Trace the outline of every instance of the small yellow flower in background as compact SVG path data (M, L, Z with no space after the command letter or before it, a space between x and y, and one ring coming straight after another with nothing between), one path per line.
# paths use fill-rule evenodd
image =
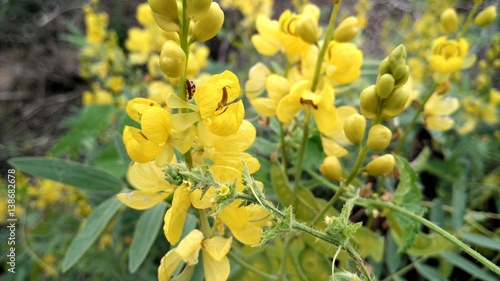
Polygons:
M107 13L100 13L96 11L90 6L86 5L83 9L85 17L84 18L87 31L87 40L91 43L96 43L103 42L106 37L107 33L107 29L109 20Z
M266 88L266 81L267 77L272 73L265 64L260 61L250 68L247 82L245 84L245 93L248 99L252 100L253 99L259 97Z
M483 121L491 125L498 123L498 113L497 105L500 101L500 100L495 100L495 91L497 90L491 89L490 94L489 101L487 102L473 96L470 96L460 101L464 111L462 115L464 115L465 123L461 127L457 128L457 132L461 134L467 134L473 131L476 127L478 123ZM500 93L497 92L497 95L500 95Z
M333 104L335 98L333 90L329 84L325 84L320 93L314 93L309 90L309 81L304 80L294 84L291 88L290 93L281 99L277 108L277 116L280 121L287 124L291 122L295 115L302 109L308 110L313 116L319 131L322 133L328 133L334 129L337 121L337 111Z
M335 41L331 41L328 46L327 52L325 56L325 68L326 76L339 84L348 84L356 80L361 74L361 67L363 60L363 53L353 43L340 43Z
M221 0L220 3L222 7L226 9L229 8L237 9L244 15L243 24L244 26L248 26L254 24L258 16L263 15L269 17L272 13L273 4L274 0L258 0L250 1L228 0Z
M308 39L310 37L314 37L318 38L319 36L318 24L320 12L318 7L311 4L307 4L300 15L294 14L289 10L287 10L280 16L279 21L280 38L285 52L290 55L298 55L307 51L312 43L311 41L315 42L312 38ZM309 26L308 31L302 30L299 26L305 21L307 21L306 25ZM310 36L305 36L304 34L308 34ZM313 27L317 27L315 31Z
M174 92L174 88L169 84L163 81L154 81L149 84L148 85L148 89L147 91L148 95L148 99L152 100L158 103L159 104L165 104L167 95L170 93Z
M268 97L259 97L251 99L250 98L250 102L257 112L265 116L275 116L278 104L283 97L289 93L290 89L290 84L288 80L284 77L276 74L271 74L266 77L266 81L265 83Z
M232 238L227 238L216 236L206 239L200 230L194 229L181 241L177 247L172 249L162 258L158 271L158 281L169 281L179 265L184 262L189 266L195 266L199 261L199 253L201 249L203 259L203 268L206 281L222 281L228 278L230 271L230 266L228 258L226 256L230 249L232 242Z
M430 66L434 71L438 73L447 74L455 72L461 69L464 65L465 59L469 48L469 44L465 39L461 38L457 40L447 39L445 35L435 40L432 49L432 54L429 60Z
M256 20L256 28L259 34L252 35L251 40L254 46L258 52L262 55L267 56L272 56L282 49L282 44L280 38L279 22L275 20L272 20L268 17L263 15L259 15Z
M125 81L124 77L120 76L110 76L107 82L107 86L110 88L113 93L118 93L122 90L125 85L126 81Z
M159 167L153 162L148 162L146 163L133 163L128 169L127 177L129 181L137 190L126 193L117 194L118 199L124 204L131 208L140 210L149 209L166 198L174 192L175 186L170 185L165 179L163 169Z
M446 131L452 128L455 123L453 119L448 116L454 113L459 107L459 103L458 99L450 97L446 97L442 95L433 94L425 105L424 110L425 116L425 120L424 125L429 129L439 131Z

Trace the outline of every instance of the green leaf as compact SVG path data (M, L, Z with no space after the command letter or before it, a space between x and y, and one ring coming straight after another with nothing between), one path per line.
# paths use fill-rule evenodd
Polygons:
M425 209L419 205L422 199L422 195L416 184L416 175L412 168L405 158L397 155L394 155L400 176L400 181L391 201L395 204L400 206L420 216L425 213ZM398 253L404 252L411 247L419 232L419 223L397 212L392 213L400 227L398 231L401 237Z
M310 137L306 145L305 152L305 156L303 160L303 167L304 169L319 167L323 160L326 156L323 150L321 139L319 135L315 135ZM298 161L299 153L296 153L294 158L295 164Z
M466 241L476 245L479 246L491 249L498 251L500 251L500 241L491 238L480 234L479 234L466 233L461 235L461 238Z
M457 254L450 252L441 252L440 255L451 263L467 272L473 276L482 280L487 281L493 281L498 280L498 279L488 273L484 271L479 267L470 261L463 257Z
M417 263L416 262L415 267L420 274L425 278L430 281L447 281L448 279L444 276L436 269L432 267L423 264Z
M110 121L108 117L111 113L113 108L112 106L95 105L85 106L75 124L71 124L71 129L62 137L58 141L51 150L51 156L57 157L68 151L68 150L77 146L85 139L97 137L102 132L103 128L106 128Z
M149 252L152 245L158 234L159 229L162 225L165 212L167 205L164 201L160 203L142 213L135 227L132 243L130 247L129 258L129 269L132 274L137 270L144 260Z
M62 263L62 271L65 272L71 268L83 255L95 241L118 210L122 205L116 196L112 196L97 207L94 210L84 223L74 239L73 239L68 248Z
M53 158L35 157L21 157L19 158L13 158L8 161L12 166L32 175L48 179L81 188L93 190L100 190L119 191L125 184L118 178L112 174L106 171L89 165L67 160Z

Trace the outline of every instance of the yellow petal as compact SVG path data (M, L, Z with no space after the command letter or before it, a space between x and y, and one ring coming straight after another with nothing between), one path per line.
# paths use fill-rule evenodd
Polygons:
M243 120L236 133L236 134L225 137L219 137L215 145L217 151L230 152L235 151L235 152L247 150L253 143L256 137L256 129L251 122L247 121L248 120Z
M345 156L348 152L348 151L333 140L329 138L325 137L322 136L321 138L323 149L326 155L329 156L333 156L340 157Z
M186 108L190 109L194 111L197 111L197 106L191 103L185 101L181 99L178 95L174 93L171 93L167 96L166 103L169 108Z
M258 227L262 227L265 226L270 219L271 218L270 213L267 209L260 205L254 204L244 207L247 209L249 216L249 223L250 223Z
M229 183L236 182L236 187L237 191L242 191L243 187L243 185L241 179L241 171L232 167L219 165L213 164L215 165L210 166L210 170L212 171L215 180L221 183Z
M238 130L244 117L244 106L241 100L228 106L227 107L224 112L218 115L214 115L210 118L203 120L208 129L213 133L219 136L227 136L236 133Z
M171 127L170 113L162 108L156 107L152 107L144 111L141 118L141 126L143 134L152 142L159 145L164 144L167 140L170 133Z
M259 35L260 34L256 34L251 36L251 41L254 46L259 53L264 56L271 56L275 54L279 51L281 46L276 44L276 45L271 42L264 39L263 36Z
M179 151L184 154L185 153L192 147L194 139L196 136L196 129L193 125L184 131L180 131L172 130L170 136L168 140L168 143L174 147Z
M177 254L175 250L177 248L173 248L164 255L161 260L160 265L158 268L158 280L161 281L169 281L174 273L181 262L182 261L181 257Z
M313 110L312 112L317 126L319 131L322 133L326 133L331 131L335 129L335 126L337 122L337 118L338 116L337 111L335 107L329 107L331 108L323 109L325 108L320 108L317 110Z
M276 115L276 110L278 105L278 101L270 99L271 98L256 98L252 99L249 100L251 104L260 115L271 117Z
M307 90L308 82L307 80L303 80L294 84L291 89L289 94L282 98L279 103L276 111L278 119L282 122L286 124L290 123L296 114L301 110L302 106L300 102L301 96L303 91Z
M230 229L233 236L239 241L244 244L249 245L255 245L259 244L262 232L263 232L261 228L249 222L248 222L241 228L232 228L228 226Z
M178 131L185 131L191 126L195 123L202 119L199 112L190 112L188 113L179 113L171 115L172 125L173 128Z
M217 214L217 218L219 219L231 229L237 230L238 229L242 229L245 225L248 220L248 213L246 209L242 207L239 207L241 202L237 200L227 206Z
M449 117L450 116L446 116L430 115L432 116L427 116L425 119L425 125L428 129L432 130L441 131L446 131L452 128L454 124L454 120Z
M450 97L446 97L442 95L435 95L434 93L424 107L426 114L441 115L441 116L445 115L449 115L456 111L459 107L459 103L458 99Z
M213 204L214 200L216 196L216 188L214 187L209 187L208 189L202 197L202 190L200 189L195 189L195 190L191 192L190 196L193 207L197 209L205 209L210 208L215 205Z
M154 159L164 148L152 142L145 138L145 137L139 129L129 126L125 126L123 133L123 141L125 145L128 154L132 160L141 163L148 162Z
M214 154L210 159L216 164L224 166L229 166L234 168L242 172L244 166L243 163L245 163L248 169L251 174L259 170L260 168L260 164L257 158L253 157L251 154L243 152L219 152Z
M197 229L193 229L190 233L183 238L176 249L176 253L189 265L193 265L198 263L199 252L201 248L202 242L204 238L203 233Z
M182 185L175 190L172 205L165 215L164 220L164 232L167 239L171 245L175 244L179 241L185 221L187 214L188 208L191 206L190 193L187 186Z
M124 204L131 208L141 210L149 209L166 198L171 194L167 192L152 192L137 190L131 192L127 193L123 193L117 194L118 199Z
M222 259L218 261L213 258L210 254L203 250L202 252L203 258L203 264L205 279L207 281L225 281L229 277L230 269L230 265L229 261L227 257L223 257Z
M205 240L203 243L204 250L216 261L220 261L226 256L229 251L231 247L232 241L232 237L226 238L219 236L214 236L214 237Z
M130 166L127 174L129 182L137 189L150 192L163 191L163 190L173 192L175 187L170 185L164 178L164 171L153 162L147 162L145 163L135 163Z
M139 123L141 122L141 116L144 112L146 110L152 107L161 107L158 103L152 100L143 98L134 98L127 103L127 107L126 109L129 116L135 121Z

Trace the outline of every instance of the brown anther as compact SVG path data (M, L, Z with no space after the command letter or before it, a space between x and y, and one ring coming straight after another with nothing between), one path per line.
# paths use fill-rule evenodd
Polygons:
M312 100L311 100L300 98L300 102L301 104L305 104L310 105L316 110L318 109L318 106L314 104Z

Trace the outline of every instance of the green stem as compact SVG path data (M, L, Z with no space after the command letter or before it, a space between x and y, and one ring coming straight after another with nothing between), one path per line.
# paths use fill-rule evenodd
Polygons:
M323 43L322 48L321 48L317 58L315 70L311 87L311 91L314 92L318 84L320 75L321 68L323 64L323 59L325 55L327 49L332 37L336 19L337 18L342 0L340 0L334 7L331 14L328 26Z
M480 4L480 1L475 1L474 0L475 4L472 9L467 18L465 23L463 27L459 33L457 37L457 39L460 39L467 31L472 23L474 14L475 14Z
M404 215L411 219L420 223L424 225L450 242L468 254L476 260L485 266L498 275L500 275L500 268L489 260L449 233L432 222L428 220L423 217L419 216L408 210L402 207L393 204L388 202L384 202L370 199L358 198L356 200L356 204L366 207L370 207L371 206L381 208L386 208Z
M188 18L186 9L184 8L182 15L182 22L180 35L179 40L180 38L180 45L182 49L186 56L186 62L184 70L181 75L178 86L179 90L179 94L183 101L187 101L186 86L187 73L187 69L189 57L189 48L188 37L190 20ZM184 155L184 160L188 168L192 167L193 162L191 152L189 149ZM183 7L185 7L187 7L187 0L182 0ZM186 113L189 109L183 108L181 110L182 113Z
M420 115L424 110L426 104L434 92L435 92L437 85L436 86L435 82L429 91L424 98L422 102L419 106L413 118L409 124L406 128L401 138L395 151L396 154L400 154L401 151L407 137L410 132L418 119Z
M283 125L280 121L279 123L280 133L280 139L282 151L282 164L286 175L287 171L287 167L289 159L288 160L288 155L286 150L285 133Z
M318 222L324 215L334 204L343 194L357 174L361 167L368 151L368 147L364 145L359 152L355 163L353 168L345 181L341 183L339 188L334 195L312 221L312 225Z
M285 237L284 246L282 255L279 268L278 271L279 280L286 280L286 263L289 255L290 249L291 240L292 240L290 235L287 235L287 237Z
M295 186L293 190L292 199L292 206L295 206L297 199L297 194L298 190L300 187L300 183L303 167L303 162L308 139L309 137L309 128L310 114L307 110L305 111L304 122L303 136L302 140L299 153L299 157L296 168L295 181Z
M229 251L227 255L234 261L247 270L248 270L265 279L266 280L280 280L277 276L261 271L249 264L232 251Z
M202 231L205 238L209 238L212 237L212 233L211 228L208 221L208 217L204 209L198 209L198 214Z

